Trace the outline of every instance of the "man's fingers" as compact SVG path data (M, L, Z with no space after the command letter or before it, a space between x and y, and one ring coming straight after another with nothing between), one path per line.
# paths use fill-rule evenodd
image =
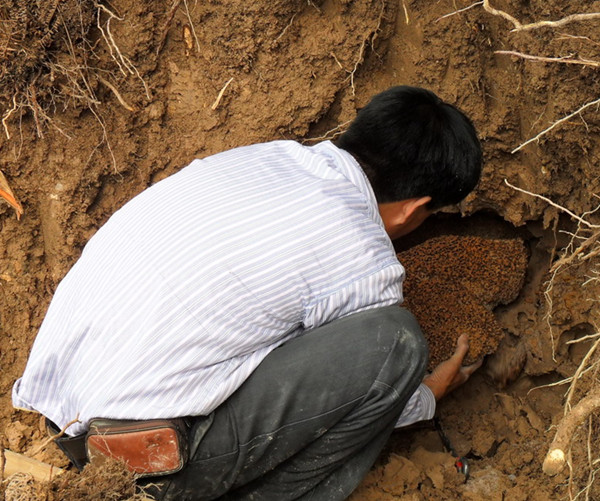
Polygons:
M469 342L468 335L462 334L458 339L456 348L454 353L451 358L458 361L462 362L467 353L469 349Z
M482 358L470 365L464 367L469 373L473 373L474 372L482 366L483 362L483 358Z
M464 381L465 381L470 378L471 375L478 369L482 366L483 362L483 358L468 366L465 366L461 368L461 372L464 377L465 377Z
M462 366L462 363L469 349L469 342L467 334L462 334L458 339L454 354L447 360L438 365L431 374L425 377L423 382L431 389L437 401L438 400L454 389L467 381L470 377L483 363L483 359L467 366Z

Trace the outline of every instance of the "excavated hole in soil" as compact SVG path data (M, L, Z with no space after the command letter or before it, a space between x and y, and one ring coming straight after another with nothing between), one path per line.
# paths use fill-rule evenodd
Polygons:
M540 368L529 344L537 342L531 332L539 331L539 323L532 322L536 312L542 311L544 299L538 293L547 273L551 249L557 244L552 230L544 230L541 221L516 228L496 214L480 212L463 218L455 214L435 214L418 230L395 244L402 263L402 255L440 239L449 238L455 254L447 259L457 264L457 268L479 270L493 259L481 252L481 240L490 243L490 249L497 249L497 241L519 242L526 251L526 259L519 251L515 256L523 280L504 305L501 300L496 307L479 299L478 307L488 310L484 320L492 321L502 334L496 353L485 357L485 364L467 383L440 402L436 413L446 434L457 454L467 458L470 465L470 479L465 483L465 476L455 469L455 459L447 450L432 422L422 422L394 432L376 464L349 501L375 501L397 499L415 500L436 499L443 501L462 499L473 501L509 499L522 500L547 499L552 487L542 483L541 461L547 449L547 429L552 417L560 413L563 388L557 387L541 391L531 389L560 380L562 375L551 368ZM420 266L452 274L437 255L424 256ZM570 336L579 337L590 330L582 324ZM491 284L487 291L497 295L497 284ZM472 242L478 242L476 254L470 253ZM462 249L455 245L461 238L467 245ZM410 280L410 270L407 262L407 285ZM470 273L469 280L477 280L477 274ZM430 346L439 340L434 333ZM453 284L449 284L450 293L456 290ZM430 297L433 305L440 298ZM448 325L453 322L448 311ZM406 304L410 292L406 287ZM460 301L452 307L461 308ZM447 327L438 321L439 328ZM469 303L467 309L477 306ZM444 348L450 350L451 342ZM485 287L485 280L478 287Z
M493 311L499 306L511 304L517 299L525 283L531 252L527 243L532 237L527 230L515 228L495 215L480 213L467 218L460 218L454 215L444 214L432 217L418 230L398 243L396 248L400 262L406 267L407 275L404 287L405 306L417 316L430 347L430 369L449 357L453 352L458 335L467 332L471 341L471 348L465 362L469 363L495 352L500 344L516 345ZM521 350L510 363L519 367L504 368L506 372L519 372L526 362L526 352Z

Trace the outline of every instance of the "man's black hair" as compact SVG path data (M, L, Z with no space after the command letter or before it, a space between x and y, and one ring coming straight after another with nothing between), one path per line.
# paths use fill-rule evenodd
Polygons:
M361 164L372 186L378 202L383 203L427 196L432 198L428 205L431 210L460 202L474 189L480 177L482 158L481 146L472 122L460 111L452 105L445 103L432 92L425 89L406 86L396 86L376 95L357 115L346 131L336 141L337 146L351 153Z

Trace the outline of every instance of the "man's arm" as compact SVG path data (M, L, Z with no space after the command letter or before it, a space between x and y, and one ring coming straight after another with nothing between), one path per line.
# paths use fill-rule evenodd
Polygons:
M457 347L452 357L436 367L432 373L426 376L421 384L409 400L397 422L395 428L405 427L418 421L431 419L435 413L436 402L448 393L468 380L472 373L481 366L483 359L469 366L462 366L462 362L468 351L469 345L467 334L462 334L457 341Z
M456 350L453 355L447 360L438 365L433 372L425 377L423 382L432 392L437 401L450 392L467 381L473 373L482 365L483 359L469 366L462 366L462 362L468 351L469 347L469 342L467 334L463 334L458 338Z

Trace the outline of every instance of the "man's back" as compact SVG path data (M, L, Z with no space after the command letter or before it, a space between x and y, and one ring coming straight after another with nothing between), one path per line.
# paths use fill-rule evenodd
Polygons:
M68 429L72 435L83 431L92 417L136 419L208 414L233 393L272 349L305 330L366 308L397 303L401 298L402 270L384 231L370 186L356 162L348 154L327 142L308 149L292 141L280 141L233 150L199 161L143 192L118 211L89 242L78 262L60 284L34 346L26 372L14 388L15 405L38 410L61 426L79 415L81 422Z

